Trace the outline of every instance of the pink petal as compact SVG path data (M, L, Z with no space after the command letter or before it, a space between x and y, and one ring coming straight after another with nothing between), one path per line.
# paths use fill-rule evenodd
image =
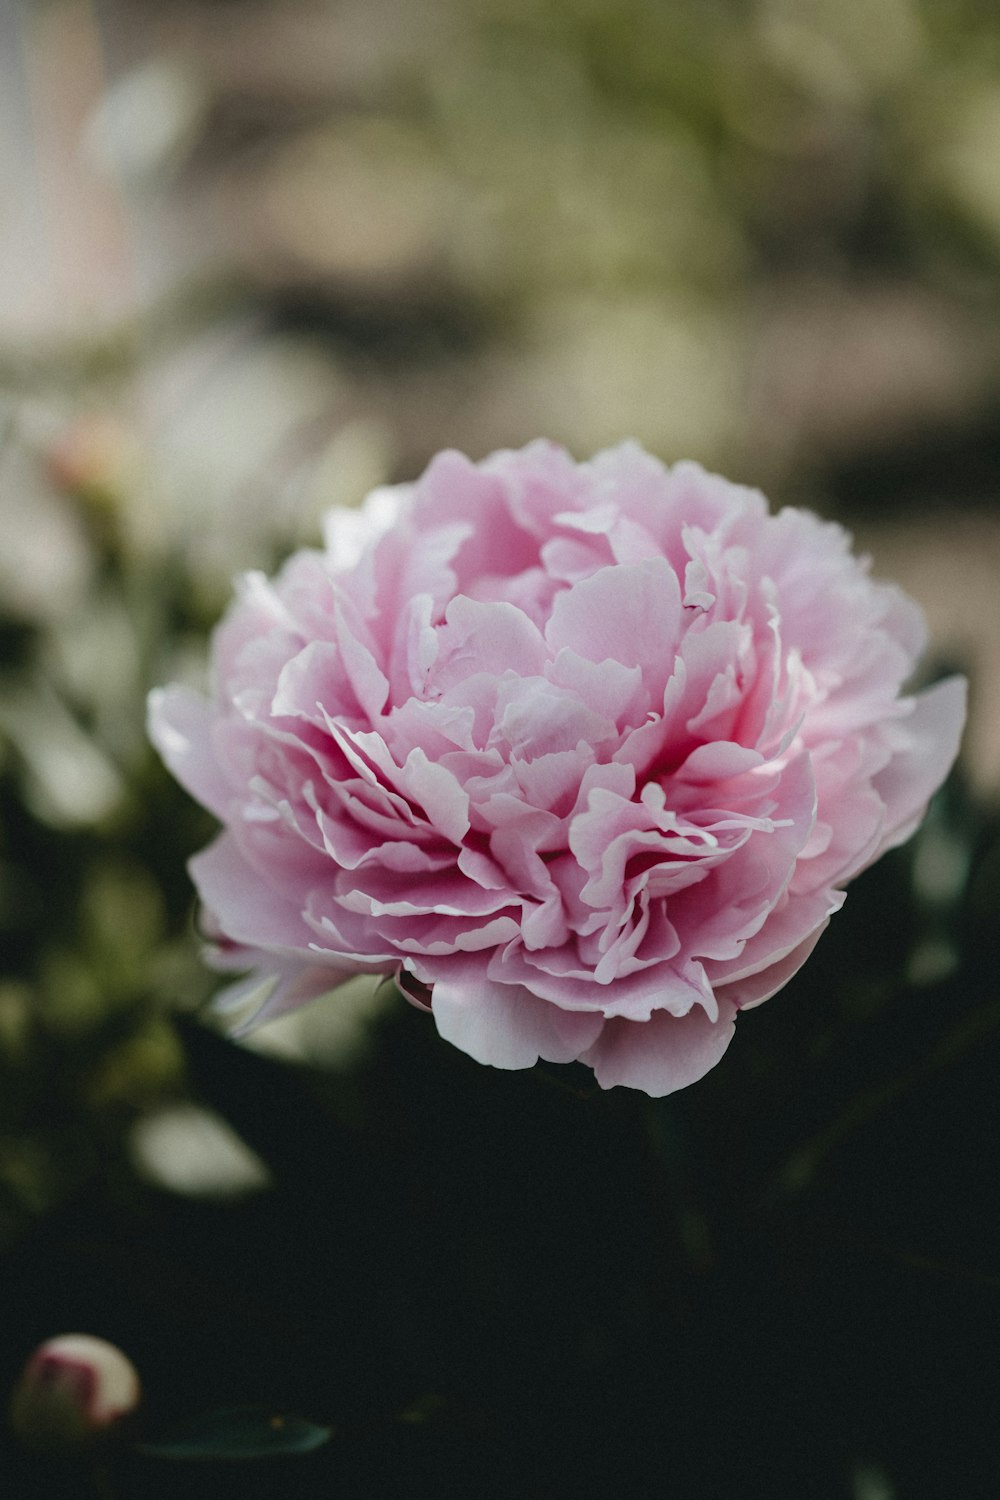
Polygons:
M553 652L566 648L597 663L610 658L627 667L639 666L650 691L660 694L672 664L680 629L681 613L680 592L676 575L664 559L653 558L639 564L607 567L556 596L545 635Z
M829 923L829 914L808 935L804 940L765 968L735 981L719 985L716 990L720 1005L730 1002L740 1009L750 1009L764 1002L782 989L806 962Z
M604 1024L601 1017L562 1011L543 1002L521 986L491 983L482 970L459 969L434 984L432 1004L434 1018L439 1034L477 1061L504 1069L532 1067L540 1057L553 1062L571 1062L591 1045Z
M447 607L444 626L438 632L438 661L434 673L434 683L437 691L444 691L472 675L488 674L498 676L509 670L521 677L533 676L541 673L549 654L544 640L537 627L522 611L507 603L483 603L458 595Z
M781 905L768 913L766 921L747 942L738 956L728 960L706 962L706 971L718 994L720 986L730 986L737 981L749 980L781 963L794 951L811 941L813 945L833 914L844 904L845 893L835 891L820 891L803 894L789 894Z
M887 731L895 746L894 758L873 779L873 785L886 806L885 832L874 857L908 839L922 817L931 796L940 785L957 755L966 713L967 683L964 678L953 677L936 685L917 697L912 715Z
M597 1040L580 1059L593 1067L598 1083L605 1089L621 1085L637 1089L654 1097L661 1097L696 1082L720 1060L734 1034L735 1005L727 1001L720 1003L719 1019L713 1022L699 1006L679 1017L660 1011L653 1014L648 1021L638 1022L616 1018L606 1022Z
M313 936L303 920L301 908L270 885L249 865L230 832L223 832L204 850L189 861L189 871L203 903L215 916L228 938L256 948L273 948L291 955L307 947Z
M215 707L200 695L182 685L152 690L148 699L147 722L150 737L170 771L189 793L217 817L223 820L235 789L230 787L218 764L212 741L212 732L217 721Z

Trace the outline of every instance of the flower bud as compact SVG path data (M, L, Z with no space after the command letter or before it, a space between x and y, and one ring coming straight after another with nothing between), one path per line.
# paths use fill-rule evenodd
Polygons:
M136 1368L120 1349L103 1339L83 1334L66 1334L46 1341L30 1357L15 1389L10 1408L10 1421L19 1438L33 1448L53 1450L74 1447L102 1434L135 1409L139 1402L140 1384Z

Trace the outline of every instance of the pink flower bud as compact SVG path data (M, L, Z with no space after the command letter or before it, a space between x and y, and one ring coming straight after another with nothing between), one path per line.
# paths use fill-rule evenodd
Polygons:
M31 1356L14 1391L10 1411L11 1424L20 1438L32 1447L44 1449L68 1448L104 1433L138 1406L141 1385L135 1367L120 1349L105 1340L85 1334L65 1334L46 1341Z

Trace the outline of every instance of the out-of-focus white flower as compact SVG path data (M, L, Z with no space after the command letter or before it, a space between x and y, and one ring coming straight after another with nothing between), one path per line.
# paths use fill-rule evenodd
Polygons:
M83 148L88 163L131 184L148 184L179 164L198 136L210 101L204 81L187 61L159 57L119 76L104 95L90 119L84 135Z
M166 1107L141 1119L134 1128L131 1139L132 1156L140 1171L159 1186L190 1196L205 1197L236 1197L267 1186L270 1179L266 1166L221 1117L197 1105L180 1104Z
M0 704L0 735L8 737L26 762L26 798L36 814L54 827L82 827L99 821L117 806L124 790L119 772L94 740L82 729L58 695L43 683L30 690L24 687L7 694Z
M79 515L68 502L43 483L38 470L22 453L12 448L7 453L3 474L3 497L0 503L0 611L32 623L43 623L72 614L85 595L95 569L95 557Z

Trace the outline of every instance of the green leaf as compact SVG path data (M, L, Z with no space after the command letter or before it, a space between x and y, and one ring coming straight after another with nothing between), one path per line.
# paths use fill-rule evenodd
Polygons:
M311 1452L329 1440L333 1430L296 1415L277 1413L259 1407L225 1407L200 1414L193 1418L167 1440L138 1444L136 1450L147 1456L184 1460L244 1460Z

